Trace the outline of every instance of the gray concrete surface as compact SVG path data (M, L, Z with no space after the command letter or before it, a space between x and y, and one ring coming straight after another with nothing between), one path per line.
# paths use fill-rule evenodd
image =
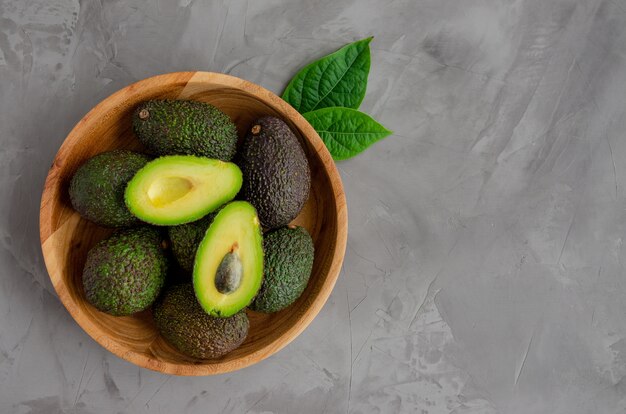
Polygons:
M626 409L626 249L626 0L445 0L201 1L1 0L0 11L0 413L483 413L625 413ZM41 257L38 239L39 196L50 161L69 130L96 102L133 81L159 73L198 69L232 73L279 92L299 66L344 44L374 34L370 86L363 108L396 133L356 158L339 163L349 203L349 242L342 275L329 301L312 325L286 349L256 366L228 375L203 378L172 377L137 368L105 351L74 323L52 290Z

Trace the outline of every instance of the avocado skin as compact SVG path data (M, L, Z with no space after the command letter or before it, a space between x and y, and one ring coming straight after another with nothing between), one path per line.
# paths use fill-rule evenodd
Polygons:
M217 212L214 212L197 221L181 225L168 227L168 236L171 243L171 247L173 254L181 268L188 272L192 272L198 247Z
M264 237L265 264L264 271L264 280L261 288L250 308L258 312L269 313L280 311L295 302L306 288L312 269L314 257L314 246L310 235L303 227L290 228L284 227L268 232Z
M230 161L235 155L238 137L236 128L230 117L214 106L203 102L180 100L152 100L141 103L135 110L133 116L133 129L138 138L152 153L160 155L171 155L178 154L202 156L226 161ZM147 110L149 115L146 119L141 119L140 114L143 110Z
M139 224L139 220L131 214L124 202L124 192L127 184L137 171L147 164L152 158L146 155L126 150L115 150L96 155L83 164L72 177L69 188L70 199L73 207L81 216L97 224L108 227L126 227Z
M242 344L248 334L249 322L246 313L242 311L228 318L216 318L209 315L205 312L197 301L192 284L180 284L167 289L162 296L155 304L153 313L155 323L162 336L182 353L195 358L204 359L218 358L228 353Z
M159 231L150 227L138 227L118 231L108 238L99 242L88 252L87 259L83 272L83 286L87 301L101 311L116 316L129 315L146 309L153 303L163 286L168 268L168 262L166 254L161 244L163 239Z
M309 195L311 176L307 158L297 138L284 121L274 117L267 116L256 120L251 130L260 125L260 131L257 135L249 132L243 144L239 161L243 176L243 184L241 192L243 199L253 204L257 210L259 218L265 228L276 228L287 224L299 214Z

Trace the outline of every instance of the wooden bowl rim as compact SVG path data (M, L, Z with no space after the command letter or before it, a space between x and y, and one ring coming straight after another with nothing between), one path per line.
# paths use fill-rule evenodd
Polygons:
M167 374L190 376L201 376L225 373L247 367L261 361L279 351L302 333L320 311L330 295L340 273L347 242L347 211L345 195L339 173L332 157L318 134L305 118L290 105L272 92L252 82L234 76L214 72L191 71L167 73L146 78L128 85L107 97L90 110L74 127L63 142L56 155L46 178L40 206L40 241L47 270L52 283L61 301L73 318L89 336L106 349L119 357L144 368ZM53 232L52 218L53 203L49 202L51 193L58 176L54 173L62 161L57 158L66 147L72 146L81 138L84 127L95 120L99 112L107 110L124 99L126 95L156 82L166 85L188 76L187 86L191 83L209 83L242 90L273 107L278 108L294 123L315 150L329 176L337 212L337 236L330 266L324 285L296 323L275 340L243 357L227 361L213 361L209 364L177 363L162 361L144 354L127 349L108 338L89 318L84 316L69 293L61 275L51 273L53 257L48 256L43 246Z

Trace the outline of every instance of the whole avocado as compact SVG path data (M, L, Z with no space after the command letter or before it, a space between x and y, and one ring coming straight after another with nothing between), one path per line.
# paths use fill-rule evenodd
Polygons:
M193 269L196 253L198 247L217 212L214 212L197 221L181 225L168 227L168 236L170 241L173 254L181 268L190 273Z
M229 161L234 157L238 138L236 128L230 117L214 106L207 103L183 100L152 100L141 103L135 110L133 117L133 129L140 141L152 152L159 155L173 155L177 154L203 156L209 158Z
M88 253L82 276L84 291L88 302L101 311L116 316L128 315L147 309L154 301L158 295L164 283L168 267L168 261L162 245L162 238L158 230L150 227L137 227L116 232L110 237L97 243Z
M81 216L100 225L110 227L124 227L139 224L139 220L130 213L124 202L124 193L126 185L139 169L151 160L150 156L126 150L116 150L96 155L83 164L72 177L69 188L70 199L73 207Z
M162 336L181 352L194 358L205 359L219 358L241 345L247 336L249 323L246 313L242 311L228 318L218 318L210 316L205 312L197 301L192 284L182 284L170 287L155 304L153 313L155 323Z
M257 210L259 218L265 228L276 228L287 224L297 216L303 207L309 195L311 176L307 158L297 138L285 122L275 117L267 116L259 119L254 123L244 142L240 155L240 165L243 175L243 184L241 192L243 199L253 204Z
M265 234L263 243L265 255L264 280L261 288L250 308L258 312L269 313L280 311L295 302L306 288L312 269L314 257L314 246L310 235L304 228L300 227L289 228L283 227Z

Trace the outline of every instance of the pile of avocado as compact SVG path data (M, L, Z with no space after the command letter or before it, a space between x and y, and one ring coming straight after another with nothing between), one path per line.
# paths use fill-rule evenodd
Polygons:
M115 150L96 155L77 169L69 185L71 205L83 217L101 226L117 228L115 232L89 249L82 277L85 299L96 308L113 316L125 316L151 309L155 325L165 339L184 354L199 359L219 358L241 345L248 335L249 323L247 310L265 313L278 312L293 304L307 287L314 260L314 244L306 228L288 225L299 214L309 196L311 175L306 155L297 138L283 120L270 116L257 119L240 142L235 125L226 113L207 103L181 100L154 100L141 103L133 113L133 131L146 150L146 154L125 150Z

